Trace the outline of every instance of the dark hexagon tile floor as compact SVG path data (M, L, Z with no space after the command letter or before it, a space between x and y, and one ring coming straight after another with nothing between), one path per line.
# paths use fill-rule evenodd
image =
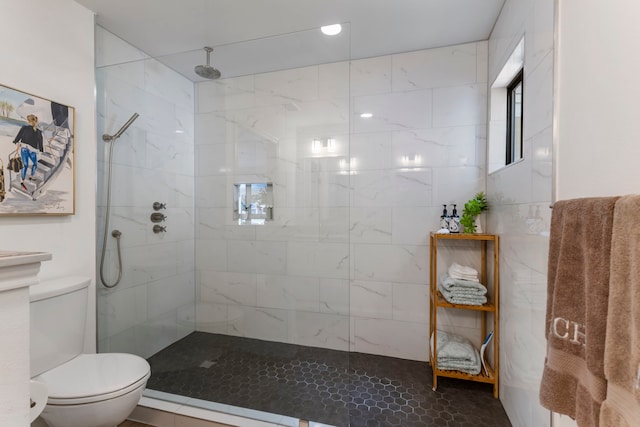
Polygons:
M147 385L149 389L339 426L364 427L507 427L511 425L499 401L494 399L491 385L451 379L439 378L437 391L432 390L431 368L427 363L359 353L353 353L199 332L195 332L149 358L152 374Z

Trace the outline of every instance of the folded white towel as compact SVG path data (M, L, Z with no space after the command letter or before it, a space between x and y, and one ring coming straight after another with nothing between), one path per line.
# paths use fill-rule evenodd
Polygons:
M440 283L444 288L453 292L460 292L484 295L487 293L487 288L478 281L466 280L453 278L444 273L440 278Z
M478 350L473 346L469 340L459 335L438 330L437 333L437 354L436 361L438 369L445 370L456 370L466 372L474 375L479 373L481 368L480 356ZM433 334L430 341L431 343L431 351L433 357Z
M477 275L478 271L472 267L464 266L454 262L449 268L450 271L456 272L463 275Z
M477 364L472 362L467 362L452 361L448 362L438 362L438 368L442 370L452 370L465 372L471 374L476 375L480 373L480 369L479 369Z
M461 274L454 271L450 271L448 272L450 276L451 277L466 280L470 280L477 281L478 279L478 275L465 274Z
M488 301L486 297L487 289L481 283L467 280L454 279L445 274L441 276L438 288L445 300L452 304L473 305L479 306L484 304Z
M451 278L474 281L479 281L478 276L478 271L470 267L463 266L454 262L448 269L448 274Z
M444 288L441 283L438 287L445 300L452 304L471 305L479 306L484 304L488 301L485 295L476 294L461 292L453 292Z

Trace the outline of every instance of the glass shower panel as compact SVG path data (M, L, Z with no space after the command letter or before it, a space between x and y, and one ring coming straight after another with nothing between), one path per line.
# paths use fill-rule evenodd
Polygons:
M110 231L117 228L121 233L122 281L111 290L99 285L97 292L98 320L98 348L100 352L124 352L137 354L146 358L195 330L194 174L193 83L102 28L96 27L98 138L98 198L97 243L99 263L106 209L106 193L109 157L109 144L113 144L111 206L104 271L108 283L114 283L118 270L116 242ZM167 206L161 212L167 217L160 225L167 228L165 233L154 233L151 218L155 201ZM113 134L136 111L140 116L116 142L102 142L102 133Z
M198 279L196 326L202 345L210 348L212 368L221 365L253 390L233 386L230 379L216 378L220 398L235 406L243 402L254 409L338 425L348 425L347 405L338 410L315 413L317 405L304 405L304 401L332 401L348 394L348 382L344 380L348 369L350 334L349 303L350 251L349 244L350 173L343 167L349 156L349 29L346 24L340 39L329 39L317 29L216 48L216 67L220 69L224 78L196 83L196 275ZM271 220L263 221L253 195L261 193L261 184L270 202ZM326 384L314 384L314 380L335 382L335 393L329 393Z
M115 143L111 228L122 230L123 281L116 289L98 289L99 350L136 353L150 360L153 372L145 395L225 412L247 406L258 419L267 412L334 425L348 425L348 372L350 343L349 287L351 270L349 202L351 198L349 85L350 27L345 23L341 34L329 38L316 29L213 48L213 65L223 73L219 80L204 80L183 65L203 62L201 49L153 59L104 30L97 28L98 133L110 133L135 112L141 115L134 125ZM154 202L166 203L166 233L155 233L149 219ZM104 195L108 147L99 148L99 212L105 212ZM115 242L109 242L107 276L115 274ZM252 221L239 221L242 198L252 214ZM309 403L327 401L336 410Z

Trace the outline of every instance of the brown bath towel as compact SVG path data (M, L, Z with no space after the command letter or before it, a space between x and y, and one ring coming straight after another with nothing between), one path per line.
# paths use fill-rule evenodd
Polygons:
M640 427L640 196L624 196L616 203L614 215L611 254L611 267L609 293L609 305L604 358L604 370L608 385L606 400L601 404L600 425L604 427Z
M595 427L599 425L600 406L606 395L606 385L603 360L608 298L611 236L614 207L617 197L607 198L583 198L556 202L553 206L549 252L546 327L547 351L540 390L541 405L551 410L574 418L580 427Z

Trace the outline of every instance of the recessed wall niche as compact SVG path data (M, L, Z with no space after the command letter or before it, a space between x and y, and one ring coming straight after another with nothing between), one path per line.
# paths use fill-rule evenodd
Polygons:
M241 225L257 225L264 224L268 221L273 220L273 183L240 183L234 185L233 221Z

